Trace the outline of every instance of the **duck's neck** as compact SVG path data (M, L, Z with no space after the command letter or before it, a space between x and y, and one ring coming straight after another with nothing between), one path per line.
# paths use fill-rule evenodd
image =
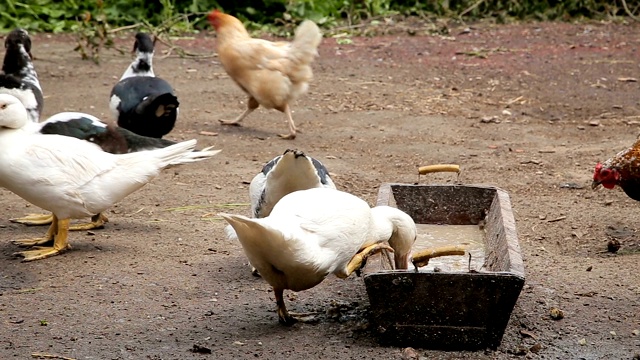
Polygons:
M136 76L146 76L153 77L155 76L152 65L153 56L153 52L137 52L137 56L136 58L127 69L123 75L120 80Z
M31 84L41 90L42 90L34 67L29 54L21 43L17 48L13 47L8 47L4 60L2 70L5 74L9 74L18 77L24 81Z
M374 235L378 241L388 241L389 245L394 249L394 260L396 269L407 269L412 247L417 237L417 231L415 223L410 216L397 208L386 206L377 206L372 209Z

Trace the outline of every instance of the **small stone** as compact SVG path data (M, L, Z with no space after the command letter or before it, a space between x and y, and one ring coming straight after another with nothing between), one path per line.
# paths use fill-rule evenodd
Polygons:
M579 345L586 345L587 342L586 339L582 338L584 339L580 339L578 342Z
M558 308L554 307L553 306L550 310L550 315L553 320L559 320L564 318L564 314L563 311Z
M537 343L535 344L529 348L529 351L536 354L542 349L542 345L539 343Z
M408 348L403 349L401 357L402 360L415 360L419 359L419 355L416 350L411 347L406 347Z
M527 354L529 350L529 349L524 346L519 346L514 350L514 354L518 356L522 356Z
M617 335L615 331L611 331L609 332L612 336L616 336Z
M640 330L636 329L637 330L633 330L632 333L634 336L640 336Z
M587 273L588 272L592 271L593 267L594 266L588 266L586 269Z
M607 251L612 253L616 253L620 248L621 246L620 242L616 239L612 239L608 241L607 246Z

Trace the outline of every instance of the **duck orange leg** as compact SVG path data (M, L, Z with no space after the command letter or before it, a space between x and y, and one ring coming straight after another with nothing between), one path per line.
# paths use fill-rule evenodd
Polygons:
M336 277L345 278L355 271L360 269L363 265L365 260L370 256L374 254L383 250L388 250L393 252L393 248L385 244L381 243L376 243L378 244L371 245L360 250L350 261L347 265L345 273L336 273Z
M29 214L25 216L20 218L14 218L10 219L11 222L20 223L29 226L36 226L47 225L52 224L53 220L53 214ZM70 225L69 230L72 231L78 231L98 229L104 228L104 224L108 222L108 218L104 214L100 213L91 217L91 222L72 225Z
M284 289L279 289L273 288L276 300L277 306L277 311L280 323L287 326L291 326L297 322L310 323L316 322L316 318L312 315L318 314L314 312L304 313L298 313L288 312L285 305L284 300L283 293Z
M69 225L70 219L59 220L54 214L54 219L46 235L47 237L50 233L54 233L54 243L52 247L36 246L31 250L22 251L14 254L24 257L23 261L31 261L38 260L57 255L69 249L68 237Z

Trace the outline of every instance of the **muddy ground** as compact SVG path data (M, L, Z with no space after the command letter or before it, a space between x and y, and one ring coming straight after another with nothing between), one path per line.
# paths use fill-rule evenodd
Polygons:
M298 148L326 163L339 189L351 192L374 204L381 182L417 182L416 165L458 162L462 167L461 183L497 185L510 193L525 264L526 281L499 349L476 352L443 352L417 349L427 359L509 359L517 357L555 359L630 359L640 357L640 298L638 222L640 207L620 191L590 190L593 166L631 144L640 132L638 25L595 23L450 26L448 34L430 34L416 22L411 31L356 39L349 45L328 37L323 41L309 93L294 104L294 119L302 133L292 142L276 137L286 129L283 113L260 110L248 117L244 127L220 127L217 119L234 117L243 110L245 98L214 57L195 58L161 57L167 46L157 49L155 72L175 85L182 109L171 139L198 138L200 146L213 145L224 150L212 160L169 170L110 210L106 229L71 234L72 251L52 258L25 264L11 254L19 249L9 240L42 235L46 229L9 223L9 218L39 210L4 189L0 197L0 358L28 359L34 352L77 359L208 359L254 358L277 359L400 359L403 349L379 346L366 323L367 299L362 278L330 278L311 290L285 295L291 311L321 311L318 324L278 325L273 294L264 280L251 276L240 244L225 239L219 210L248 214L248 183L265 162L289 148ZM108 119L108 93L132 58L113 51L102 52L102 66L80 60L70 36L34 36L35 64L46 95L45 117L61 111L83 111ZM211 33L177 42L192 53L213 54L215 39ZM420 182L449 183L457 180L449 173L422 178ZM617 254L607 253L607 242L615 238L622 243ZM554 306L565 312L562 320L551 320L550 311ZM122 48L131 49L131 34L117 42ZM210 350L211 355L193 352L194 344Z

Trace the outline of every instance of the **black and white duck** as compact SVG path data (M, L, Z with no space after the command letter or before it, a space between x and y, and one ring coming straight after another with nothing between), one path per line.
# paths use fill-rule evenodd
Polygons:
M10 32L7 36L4 43L5 47L5 54L3 62L2 71L0 74L0 94L7 94L12 95L19 99L27 109L29 120L33 122L38 122L44 105L44 101L42 89L32 61L31 46L31 40L26 30L18 28Z
M147 33L137 33L135 37L134 50L136 58L125 71L120 80L112 89L109 106L119 126L129 130L137 134L150 137L160 138L169 133L174 127L179 112L179 102L172 87L167 81L155 76L152 64L154 52L154 42Z
M252 214L255 219L268 216L275 205L283 196L295 191L319 187L337 189L326 167L318 160L307 155L302 151L288 148L284 153L267 162L262 169L252 180L249 188Z

